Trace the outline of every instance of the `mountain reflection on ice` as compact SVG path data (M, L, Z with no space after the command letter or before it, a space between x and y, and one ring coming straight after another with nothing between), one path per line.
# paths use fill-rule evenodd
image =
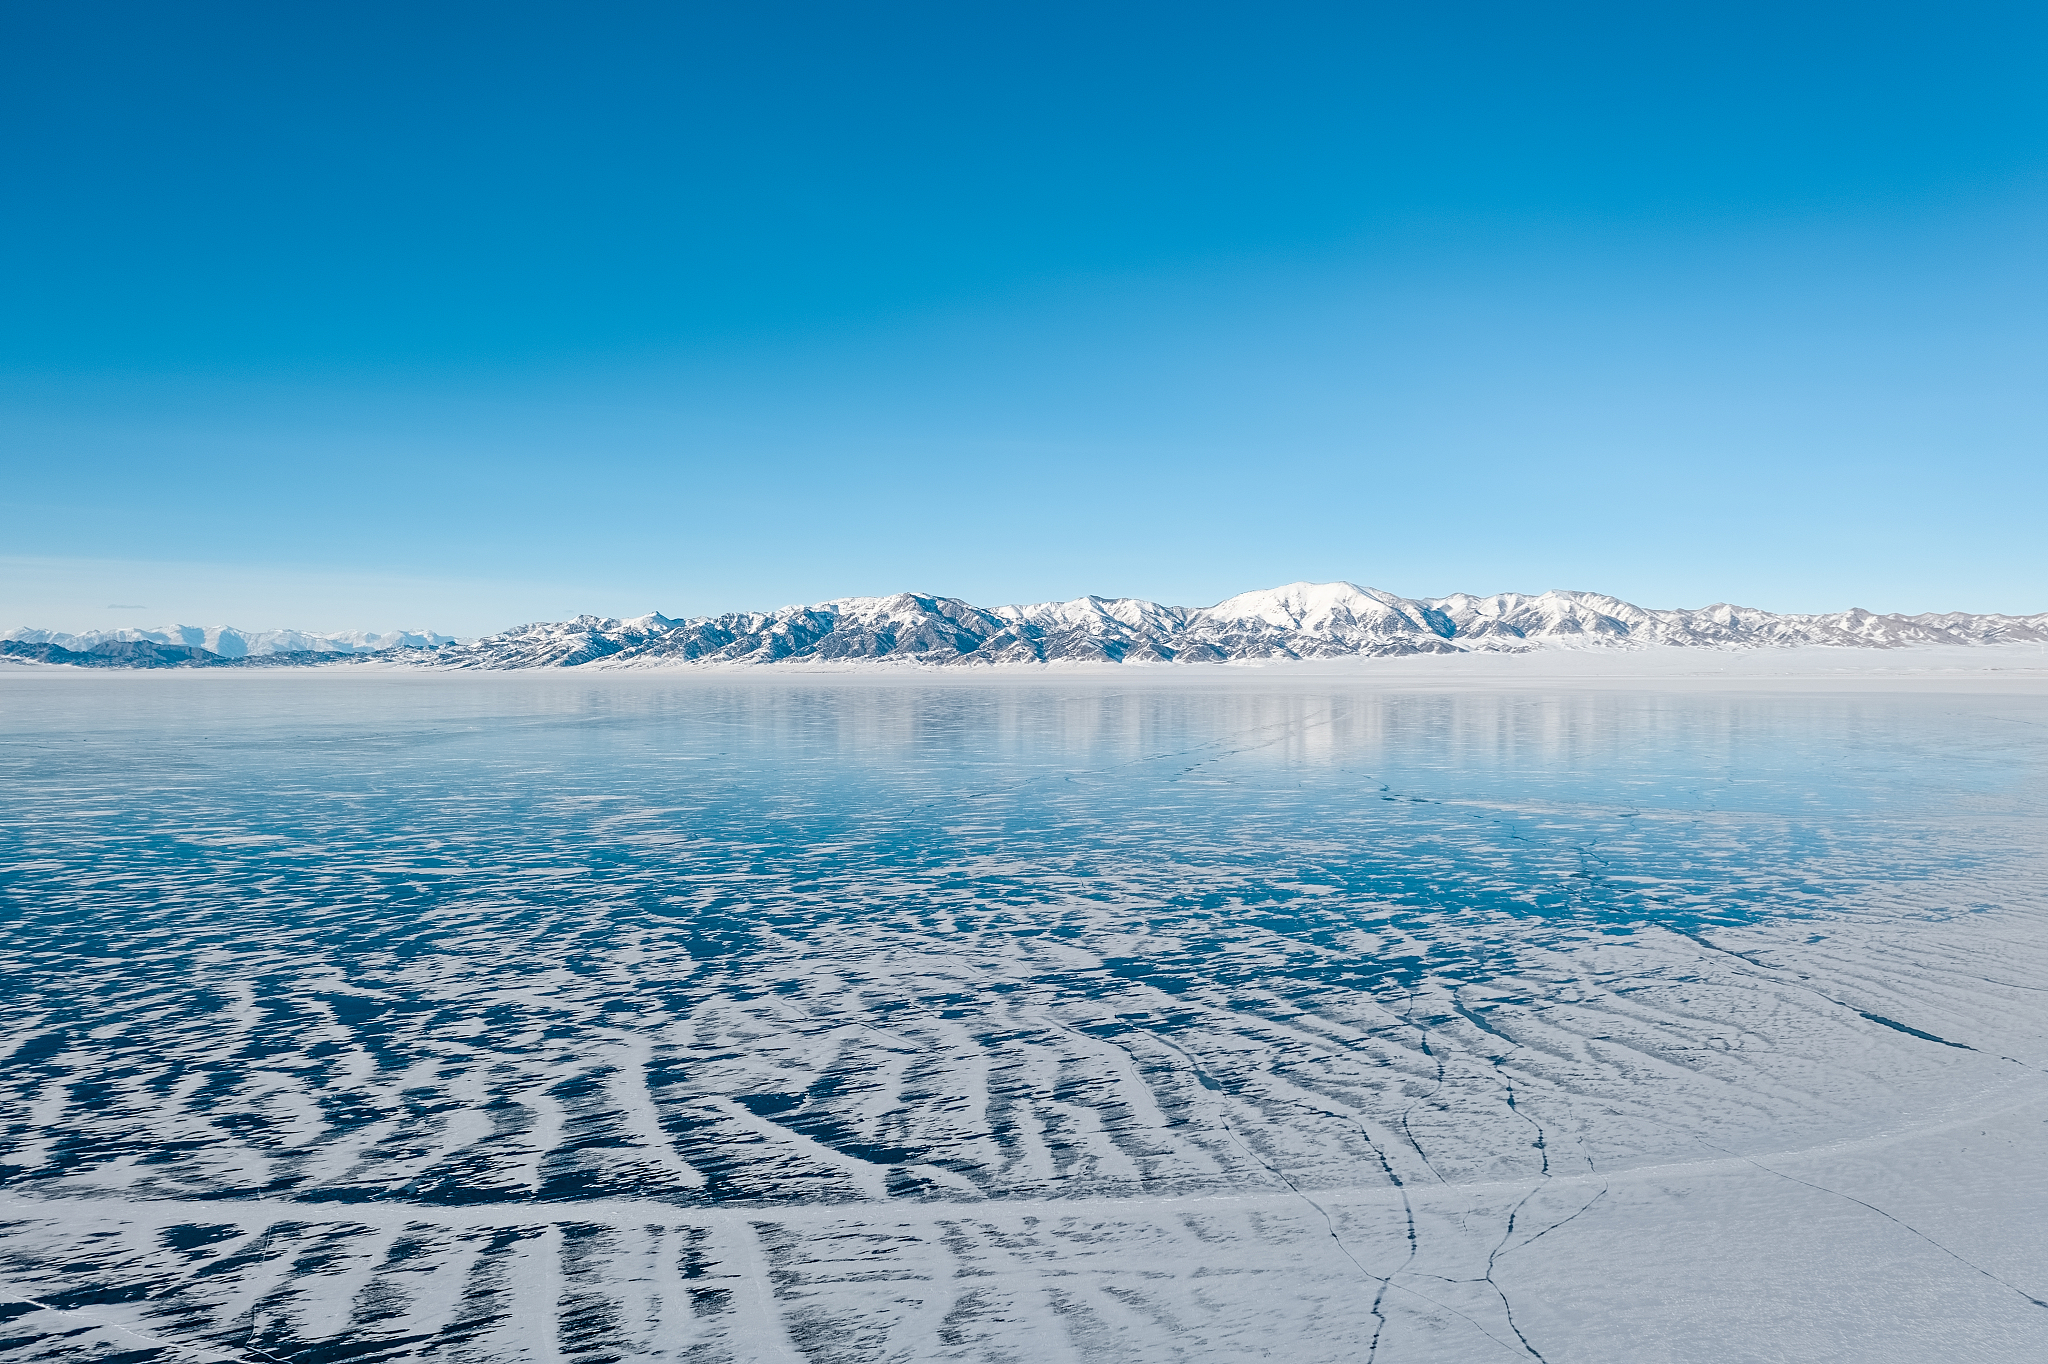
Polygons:
M1432 692L1256 673L1198 680L421 676L0 678L5 1152L0 1158L1 1347L12 1357L315 1359L1708 1359L1834 1357L1920 1359L1967 1321L1976 1358L2039 1359L2048 1348L2048 1263L2038 1253L2048 1036L2041 909L2048 704L2033 696L1690 694L1676 691Z

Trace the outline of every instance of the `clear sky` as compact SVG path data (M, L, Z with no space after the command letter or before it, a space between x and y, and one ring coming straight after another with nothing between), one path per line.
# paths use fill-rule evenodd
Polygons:
M992 604L1098 592L1194 604L1293 579L1347 578L1410 595L1588 587L1658 607L1732 600L1779 610L2048 610L2048 10L2037 4L605 4L16 2L0 9L0 627L191 623L480 631L578 612L684 614L918 588Z

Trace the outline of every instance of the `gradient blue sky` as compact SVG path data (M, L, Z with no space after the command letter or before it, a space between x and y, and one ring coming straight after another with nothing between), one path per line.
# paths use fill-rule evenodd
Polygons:
M1254 585L1343 577L1413 595L1581 586L1660 606L1731 600L1777 609L2048 610L2048 79L2048 11L2036 5L950 5L64 4L1 9L0 622L72 628L171 621L480 631L579 611L696 613L918 587L991 604L1095 592L1201 605Z

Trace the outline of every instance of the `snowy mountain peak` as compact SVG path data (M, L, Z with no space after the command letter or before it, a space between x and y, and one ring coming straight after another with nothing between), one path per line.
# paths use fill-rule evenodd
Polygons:
M1259 622L1285 629L1323 635L1343 635L1362 629L1381 632L1390 629L1440 634L1427 605L1345 581L1322 583L1297 582L1280 587L1241 593L1197 614L1205 621L1220 623Z

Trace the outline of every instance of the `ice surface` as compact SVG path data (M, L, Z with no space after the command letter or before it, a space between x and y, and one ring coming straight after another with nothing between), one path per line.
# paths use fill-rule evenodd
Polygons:
M2047 1354L2048 935L2042 930L2048 695L2037 670L1897 671L1874 678L1501 672L1531 659L1411 659L1373 675L1281 669L1134 680L428 673L0 675L1 1262L7 1358L894 1360L2035 1360Z

